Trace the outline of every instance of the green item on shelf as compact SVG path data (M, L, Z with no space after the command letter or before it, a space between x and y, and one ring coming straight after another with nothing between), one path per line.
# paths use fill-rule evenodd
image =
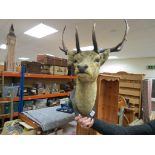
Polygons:
M4 106L4 114L7 114L11 112L11 105L10 104L12 103L6 103ZM13 111L15 112L18 112L18 102L14 102L13 110L14 109Z
M24 101L24 105L29 105L30 106L34 104L34 100L30 100L28 101Z

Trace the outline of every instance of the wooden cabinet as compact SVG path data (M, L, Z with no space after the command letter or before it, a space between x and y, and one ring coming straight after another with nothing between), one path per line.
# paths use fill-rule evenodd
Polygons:
M97 85L97 90L96 107L96 115L95 117L101 120L103 120L110 123L117 124L118 122L118 103L119 85L119 77L108 75L101 74L98 76ZM80 135L93 135L98 133L92 129L85 129L80 127L78 123L77 128L77 134Z
M127 100L128 104L128 108L125 109L126 116L128 117L129 124L130 123L135 119L141 115L141 104L142 106L141 100L142 86L142 82L144 78L144 74L134 74L123 72L119 72L117 73L105 73L103 74L109 75L116 76L120 77L119 86L119 94L125 98Z

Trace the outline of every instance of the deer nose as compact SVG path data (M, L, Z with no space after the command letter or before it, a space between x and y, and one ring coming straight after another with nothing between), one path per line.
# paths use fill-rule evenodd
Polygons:
M80 73L85 73L85 72L88 67L88 65L77 65L77 67Z

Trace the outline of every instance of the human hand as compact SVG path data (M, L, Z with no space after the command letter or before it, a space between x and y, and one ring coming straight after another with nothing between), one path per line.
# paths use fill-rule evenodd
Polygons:
M94 124L94 119L93 119L89 117L83 117L80 115L79 115L75 117L75 120L79 123L81 127L85 128L89 128L93 126L92 125Z

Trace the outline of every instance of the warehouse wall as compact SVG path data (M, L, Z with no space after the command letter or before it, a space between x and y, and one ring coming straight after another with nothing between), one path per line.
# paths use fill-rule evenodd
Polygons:
M149 70L145 67L148 65L155 65L155 57L151 58L143 58L127 59L121 59L109 60L101 67L100 72L100 73L105 72L110 72L115 73L119 71L125 71L130 73L141 74L145 74L145 78L155 78L155 70Z

